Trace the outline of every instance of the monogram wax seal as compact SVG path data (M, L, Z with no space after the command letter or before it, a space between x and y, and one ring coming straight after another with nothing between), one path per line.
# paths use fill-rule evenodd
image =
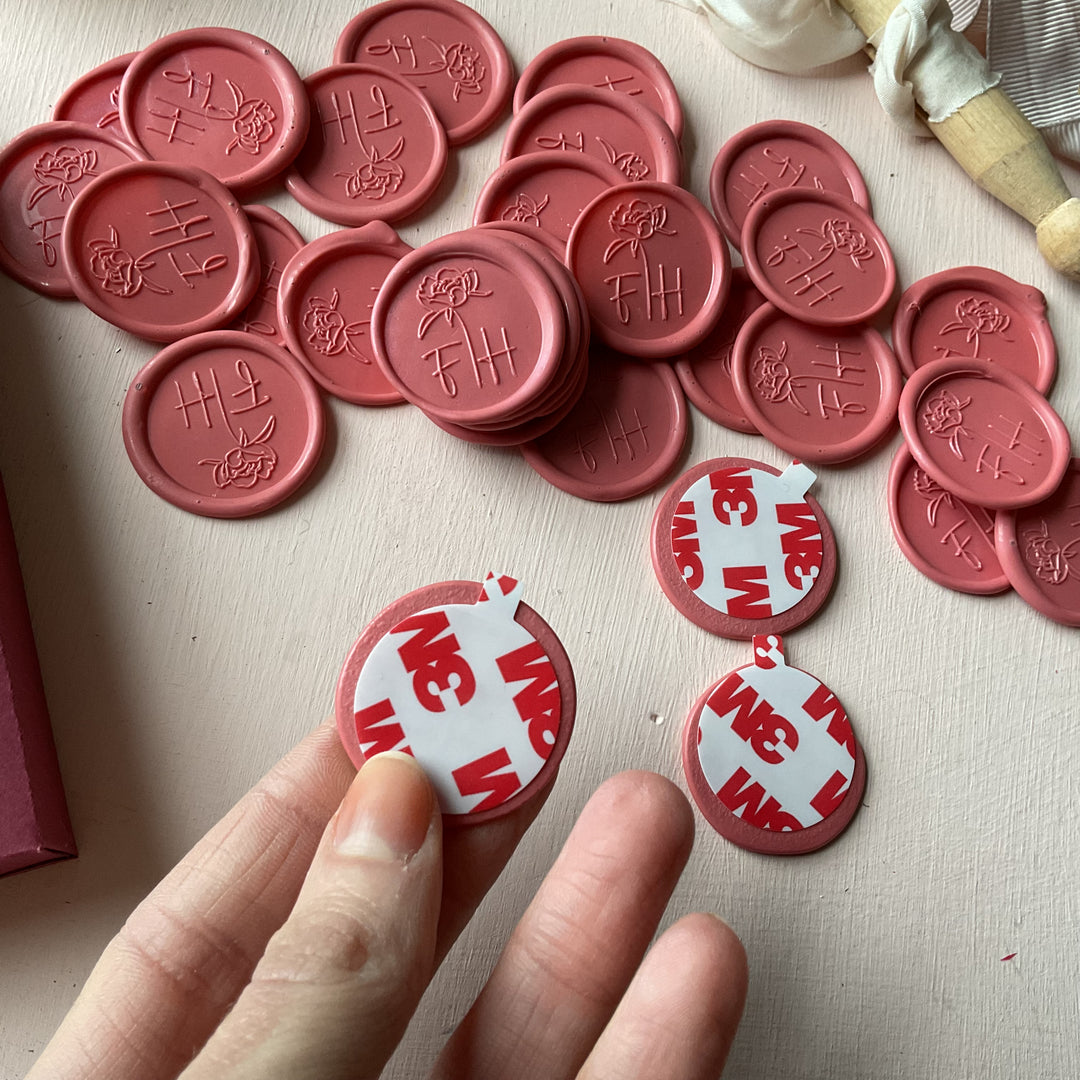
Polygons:
M834 840L849 825L860 805L866 785L866 760L841 702L821 680L786 663L781 637L771 634L753 637L753 662L725 675L701 695L689 715L683 734L682 761L688 787L703 816L718 833L742 848L762 854L805 854L819 849Z
M393 602L364 630L346 658L336 689L335 710L341 741L356 766L374 754L394 749L412 754L425 770L436 791L447 824L477 824L506 815L540 792L553 779L571 736L577 704L572 666L563 646L547 623L521 599L522 585L509 576L488 574L484 582L454 581L426 586Z
M109 60L76 79L60 96L53 107L52 121L74 121L87 124L121 138L125 138L119 115L119 93L122 76L137 53L130 52Z

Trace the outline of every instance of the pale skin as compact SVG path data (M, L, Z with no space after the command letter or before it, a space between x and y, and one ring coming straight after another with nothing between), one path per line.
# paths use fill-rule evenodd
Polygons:
M380 1075L437 967L539 811L545 793L498 822L444 831L430 783L411 757L394 753L375 756L356 774L330 725L323 725L286 756L230 811L140 905L107 948L72 1009L27 1080L367 1080ZM688 914L649 944L692 849L694 818L677 787L651 772L627 772L607 780L586 804L565 846L508 942L487 984L439 1056L431 1080L715 1080L722 1068L743 1007L747 976L744 950L732 930L712 914Z

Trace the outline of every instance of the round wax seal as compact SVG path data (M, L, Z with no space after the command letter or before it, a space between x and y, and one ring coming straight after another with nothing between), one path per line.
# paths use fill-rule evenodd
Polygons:
M753 313L739 332L732 358L732 375L738 400L755 427L776 445L796 457L818 463L832 464L854 460L874 447L895 428L897 405L901 389L901 375L893 354L879 333L862 326L821 328L796 320L768 304Z
M135 56L124 74L119 95L120 117L126 137L156 160L202 168L236 191L250 190L280 174L294 160L308 133L309 105L302 81L288 59L270 44L250 34L225 28L194 28L166 35Z
M1043 501L1057 488L1070 460L1070 438L1064 424L1047 402L1026 382L999 365L976 359L936 360L919 368L905 386L900 398L899 415L904 437L916 461L940 486L972 503L992 509L1014 509Z
M528 225L556 240L564 252L571 229L587 203L604 191L625 182L622 173L614 166L588 155L570 155L555 150L510 159L499 167L485 183L478 198L474 213L474 223L514 223Z
M981 507L970 504L947 491L914 461L906 445L901 444L894 457L888 478L888 505L893 534L903 554L918 570L935 582L957 591L981 595L995 594L1009 589L1010 585L996 554L994 544L995 515Z
M770 120L747 127L727 140L714 159L710 175L709 188L712 207L728 240L740 248L742 227L750 210L765 196L789 188L829 191L850 199L869 212L871 205L865 182L857 165L840 144L818 128L791 120Z
M836 569L836 546L830 526L817 501L806 494L816 476L804 465L795 462L782 473L765 464L741 458L720 458L699 463L680 477L665 493L654 515L651 539L652 563L661 587L676 608L698 626L724 637L748 639L759 633L783 633L803 624L821 609L831 589Z
M609 346L630 355L653 359L674 357L702 342L721 318L730 286L731 268L727 247L712 217L689 192L669 184L642 182L609 189L590 202L572 228L566 258L585 295L594 333Z
M591 351L588 379L579 400L564 420L549 433L521 448L527 464L556 487L578 497L595 501L610 502L632 498L651 490L673 469L683 451L688 430L685 400L675 374L666 365L646 365L595 349Z
M865 211L849 199L827 192L795 187L763 196L748 213L742 232L742 251L749 274L767 299L789 315L818 326L837 326L870 320L890 302L896 283L896 268L890 248L879 228Z
M244 210L255 236L260 265L260 283L254 298L230 328L258 335L284 347L286 342L278 327L277 306L278 290L284 268L289 259L304 246L305 240L288 219L269 207L261 205L247 205Z
M257 290L260 276L257 247L251 224L228 190L205 171L155 162L141 162L122 166L88 184L72 205L62 234L64 262L76 296L97 315L129 332L154 341L169 341L227 324L247 306Z
M52 121L73 121L87 124L99 130L103 130L121 138L125 138L119 116L119 88L123 74L137 53L133 52L124 54L102 64L82 76L69 86L57 100L53 108Z
M704 817L719 834L742 848L762 854L805 854L827 845L847 827L859 807L865 789L866 763L842 704L825 684L809 673L786 664L779 636L754 636L754 663L735 669L709 688L695 704L684 730L682 756L688 787Z
M102 130L72 121L58 121L32 127L18 135L0 153L0 268L24 285L48 296L69 297L74 294L61 257L62 226L76 196L94 179L119 166L142 159L142 155L125 142Z
M626 96L649 108L665 120L677 140L681 138L683 127L683 110L675 87L666 69L656 56L642 46L627 40L603 36L583 36L560 41L546 48L534 57L521 74L514 92L514 111L518 113L528 100L544 90L563 85L581 85Z
M414 755L434 785L447 824L477 824L508 814L545 788L555 775L572 733L576 704L575 678L564 648L547 623L521 600L522 586L510 577L489 575L483 585L463 580L430 585L393 602L366 628L349 653L337 684L335 710L342 743L357 767L371 755L394 749Z
M996 548L1004 570L1014 588L1026 602L1046 616L1066 626L1080 627L1080 458L1073 458L1058 489L1047 499L1035 505L1012 512L1001 512L997 515Z
M687 397L705 416L727 428L750 434L759 433L738 399L732 379L732 356L734 344L740 328L749 316L766 301L750 280L743 266L733 268L730 293L718 324L702 342L675 363L674 368Z
M509 101L513 83L513 66L502 40L488 22L470 8L453 0L386 0L368 7L349 22L336 43L333 62L373 64L409 81L429 100L451 145L458 146L477 137L493 125Z
M312 122L306 145L286 178L286 186L297 201L316 214L338 224L358 226L374 220L397 221L415 212L428 200L440 182L448 162L446 136L427 100L412 84L380 68L357 64L331 66L311 75L305 82L312 104Z
M892 344L905 375L911 375L920 366L935 359L976 358L1000 364L1033 385L1043 395L1050 389L1056 370L1056 344L1046 316L1046 299L1038 289L983 267L959 267L925 277L914 283L902 294L892 324Z
M301 366L286 350L249 334L233 331L216 331L186 338L161 351L138 373L127 391L123 411L123 435L128 454L139 476L156 494L184 510L207 516L229 518L253 515L269 509L293 494L313 471L322 450L325 423L318 391Z
M385 222L373 222L361 228L334 232L308 243L284 268L278 293L278 314L288 347L325 391L352 403L368 405L398 404L403 399L375 362L370 337L371 313L379 290L389 271L410 249Z
M536 262L508 240L487 231L474 229L438 238L408 254L390 271L374 305L371 329L376 358L392 385L407 399L440 419L467 426L512 416L549 389L561 366L566 340L566 309L550 278Z
M525 103L510 123L503 144L501 159L504 163L512 158L542 151L567 151L594 156L618 169L626 181L659 181L675 185L680 182L682 165L678 140L665 122L654 112L630 98L583 86L554 86Z

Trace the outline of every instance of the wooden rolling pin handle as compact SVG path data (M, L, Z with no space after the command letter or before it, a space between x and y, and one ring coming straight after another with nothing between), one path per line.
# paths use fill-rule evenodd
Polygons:
M929 129L976 183L1034 225L1039 250L1053 268L1074 280L1080 280L1080 199L1072 197L1043 138L1002 90L996 87L977 95L946 119L928 124ZM884 25L895 5L895 0L839 0L868 39L876 34ZM958 34L963 49L971 54L972 63L982 63L974 47Z

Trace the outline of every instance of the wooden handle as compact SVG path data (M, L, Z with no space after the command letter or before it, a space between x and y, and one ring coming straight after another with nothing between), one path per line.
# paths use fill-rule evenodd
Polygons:
M1072 197L1043 138L1003 91L996 87L977 95L945 120L926 123L933 134L976 183L1034 225L1039 250L1054 269L1075 280L1080 280L1080 200ZM895 5L895 0L839 0L868 39L883 27ZM981 63L981 57L962 35L956 34L963 52L970 55L971 63Z

